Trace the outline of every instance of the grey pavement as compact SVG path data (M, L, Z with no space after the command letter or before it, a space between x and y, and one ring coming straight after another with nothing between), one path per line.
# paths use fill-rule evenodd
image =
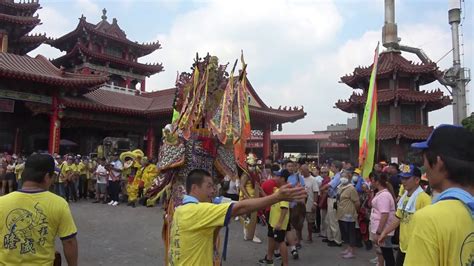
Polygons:
M164 265L164 247L161 237L163 211L159 207L151 208L140 206L136 208L127 207L123 204L115 207L104 204L93 204L89 201L81 201L70 205L78 230L79 254L79 265L93 266L98 265L151 265ZM348 260L342 259L339 254L342 248L334 247L329 247L322 243L320 238L316 238L312 244L303 243L303 247L300 251L300 260L290 260L290 265L326 265L330 266L343 265L370 265L369 260L374 257L374 251L368 251L359 248L356 252L357 258ZM266 249L266 228L258 225L257 234L265 242L258 244L243 240L242 226L237 222L233 222L230 227L230 232L227 261L223 262L223 265L258 265L257 261L264 256ZM57 250L63 252L58 240ZM63 257L63 266L66 264ZM224 235L223 229L220 235Z

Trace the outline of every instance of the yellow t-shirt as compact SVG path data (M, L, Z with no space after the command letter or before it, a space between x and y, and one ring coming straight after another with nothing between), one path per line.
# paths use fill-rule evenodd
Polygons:
M274 228L278 223L279 222L282 211L282 209L286 209L289 210L289 202L287 201L281 201L271 206L270 213L269 221L270 225ZM289 220L289 212L287 212L285 216L281 225L281 230L286 230Z
M457 200L442 200L415 213L412 219L413 224L413 231L409 243L404 266L437 265L444 265L448 266L455 265L473 265L474 261L474 220L471 216L470 212L462 202Z
M24 171L25 164L23 163L21 164L17 164L15 167L15 173L17 180L21 180L23 171Z
M399 238L400 250L405 253L406 253L408 246L409 237L410 237L413 231L413 223L411 222L413 214L397 208L396 215L399 220L400 218L400 233ZM417 212L424 207L431 204L431 198L426 192L421 192L416 199L415 206ZM403 205L405 207L411 197L407 196L404 200Z
M56 237L63 239L74 237L77 232L68 204L64 199L48 191L43 191L39 192L13 192L0 198L0 236L3 244L0 249L0 265L52 265L54 260L55 247L54 246Z
M81 161L77 166L77 171L78 171L80 175L87 175L87 171L88 173L86 165Z
M75 164L71 164L70 166L67 162L65 162L60 166L61 172L61 177L59 179L59 183L63 183L65 179L71 172L75 172L76 167Z
M231 203L216 204L206 203L189 203L178 207L175 211L171 228L169 265L176 266L186 266L190 265L209 266L213 266L213 255L214 247L213 238L215 229L225 225L230 221L231 215Z

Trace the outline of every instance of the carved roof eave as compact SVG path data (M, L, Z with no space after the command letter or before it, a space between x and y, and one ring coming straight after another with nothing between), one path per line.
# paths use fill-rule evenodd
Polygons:
M23 10L27 10L33 13L40 9L41 7L38 1L26 2L22 2L4 1L0 1L0 5L8 7L15 9L25 11Z
M8 23L12 23L20 25L34 27L40 24L40 20L38 15L34 16L17 16L0 13L0 21L4 21Z
M402 75L417 76L420 81L420 85L428 84L436 80L442 73L434 62L426 63L415 63L404 58L398 52L385 52L380 54L377 72L377 79L390 76L395 73ZM373 64L369 65L371 66L363 67L359 66L354 69L353 73L344 76L340 78L343 83L353 88L359 88L360 83L367 83L370 77Z
M98 60L111 62L135 69L143 73L147 76L157 73L162 72L164 69L161 63L149 64L144 64L136 62L130 61L105 54L98 53L93 51L89 49L83 45L78 43L72 50L65 55L62 56L51 61L56 65L60 66L64 60L67 60L74 57L75 54L78 53L82 56L87 56Z
M438 110L452 103L452 99L444 94L440 89L437 89L432 91L418 91L400 90L396 91L388 90L382 90L378 91L378 104L389 104L395 101L399 103L426 103L426 107L428 111ZM347 113L357 113L358 110L363 107L366 101L366 95L354 92L348 100L340 100L334 105L338 108Z
M426 126L422 125L378 125L377 130L377 140L386 140L395 139L418 140L425 140L433 130L433 127ZM330 137L331 140L337 142L347 142L356 141L359 139L360 129L349 129L342 134L334 135Z
M80 17L78 26L74 30L59 38L52 40L48 41L48 44L59 49L64 50L65 44L70 42L75 43L77 42L77 35L82 35L84 32L91 35L98 35L104 38L109 39L134 48L138 49L140 52L139 57L144 56L153 52L158 49L161 49L161 44L157 41L149 43L140 43L132 41L126 38L122 38L113 36L100 31L95 29L95 26L85 20L85 17Z

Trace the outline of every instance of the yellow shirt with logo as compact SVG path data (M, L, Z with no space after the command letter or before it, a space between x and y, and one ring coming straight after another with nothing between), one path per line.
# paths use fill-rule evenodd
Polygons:
M75 164L70 164L70 165L66 162L65 162L60 166L61 172L61 176L59 180L60 183L63 183L65 179L66 179L69 174L70 177L70 174L75 172L76 171L76 167Z
M215 229L223 226L230 221L231 215L231 203L216 204L208 203L189 203L176 208L173 218L171 229L170 246L169 261L169 265L176 266L186 266L190 265L209 266L213 266L214 246L213 238Z
M282 209L289 209L289 202L287 201L282 201L277 203L276 203L271 206L270 213L269 222L272 227L275 228L279 221L282 213ZM286 230L289 220L289 212L287 212L285 216L281 225L281 230Z
M448 266L455 265L473 265L474 253L474 221L469 210L461 201L455 200L442 200L421 210L416 212L412 218L413 226L413 231L409 243L404 264L406 266L435 265L444 265Z
M0 198L0 236L3 244L0 250L0 265L52 265L54 260L55 249L54 245L56 236L64 240L75 236L77 232L68 204L64 199L48 191L40 191L38 192L13 192Z
M399 220L400 218L400 233L399 238L400 250L405 253L407 252L409 238L412 234L413 230L413 223L411 222L413 214L397 208L396 215ZM416 199L415 206L417 212L424 207L431 204L431 198L426 192L421 192ZM405 207L411 197L406 196L404 200L403 205Z

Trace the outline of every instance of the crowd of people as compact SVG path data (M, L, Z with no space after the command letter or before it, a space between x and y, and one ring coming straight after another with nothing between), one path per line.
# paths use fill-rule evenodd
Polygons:
M57 154L52 155L55 162L55 173L53 182L49 190L62 197L68 202L76 202L79 200L92 200L92 203L101 203L116 206L123 202L130 206L135 207L139 200L142 198L144 191L150 187L153 180L156 176L156 159L149 160L143 153L137 154L140 162L136 172L130 181L130 171L126 171L124 161L120 160L118 152L107 158L91 158L77 154L67 154L62 156ZM5 195L12 191L21 190L22 186L22 173L25 167L25 157L20 155L4 153L0 155L1 168L0 166L0 196ZM137 157L136 153L133 157Z
M374 251L373 263L377 265L472 265L474 254L472 238L474 234L474 166L474 135L461 127L441 126L434 131L427 141L413 144L413 148L422 150L423 166L407 162L401 164L378 162L368 177L361 176L361 170L352 162L331 161L320 165L304 160L260 161L251 154L247 159L247 167L237 176L225 176L218 185L210 173L199 169L193 170L186 178L184 204L176 208L170 228L170 249L168 261L170 265L212 265L216 252L214 242L221 227L229 224L233 217L242 223L244 240L262 244L256 224L266 225L267 248L262 248L263 258L257 262L261 265L274 265L275 260L281 260L281 265L289 265L289 258L296 260L300 257L299 251L305 244L318 240L333 248L341 247L340 257L344 259L355 258L360 247ZM156 163L137 151L128 155L136 159L132 162L116 153L109 161L69 155L64 156L36 154L25 160L22 156L3 154L1 158L0 178L1 183L0 220L7 222L0 232L4 240L4 249L0 250L0 262L7 261L14 265L23 260L13 252L20 247L20 253L35 256L44 255L41 259L48 262L54 252L45 254L34 250L49 241L48 247L54 246L54 238L46 232L56 232L63 242L66 257L71 266L77 263L76 229L66 201L72 202L82 199L92 199L94 203L102 202L116 207L121 200L134 207L156 174ZM138 161L142 162L132 181L127 169ZM52 202L61 207L50 208ZM63 217L50 221L48 217ZM54 198L48 190L55 192Z

